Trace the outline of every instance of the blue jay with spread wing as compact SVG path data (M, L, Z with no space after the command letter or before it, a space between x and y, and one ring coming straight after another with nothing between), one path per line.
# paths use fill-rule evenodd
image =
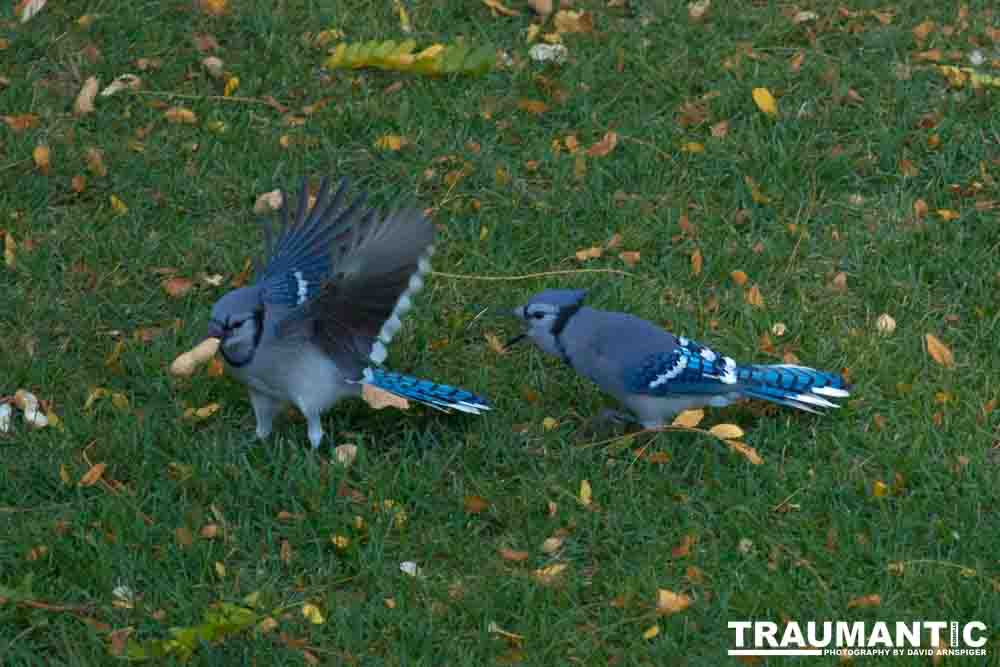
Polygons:
M433 250L434 227L418 208L399 208L383 215L377 210L364 208L364 194L347 205L345 201L346 179L342 179L331 197L329 181L324 178L311 208L307 184L303 182L294 218L290 217L288 197L283 194L278 234L267 221L264 225L266 246L263 261L258 262L254 284L228 292L213 305L208 335L221 340L220 350L230 373L248 386L259 439L270 435L274 418L286 404L294 404L307 419L309 440L316 449L323 437L320 415L343 398L361 396L363 384L445 411L457 410L477 415L491 408L486 400L464 390L380 369L387 354L386 346L401 327L400 319L412 306L412 297L422 286Z
M849 396L847 385L839 376L798 365L737 365L733 360L685 337L678 337L647 321L625 313L603 311L582 306L586 290L551 289L538 293L512 313L525 324L525 332L511 341L509 346L526 337L543 351L560 358L578 373L588 378L627 407L646 429L661 426L670 417L681 411L707 406L724 407L741 398L755 398L814 413L839 406L830 400Z

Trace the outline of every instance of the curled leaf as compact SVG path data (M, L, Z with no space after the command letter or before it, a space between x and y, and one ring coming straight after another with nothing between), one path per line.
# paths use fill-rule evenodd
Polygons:
M678 414L673 420L672 425L675 426L689 428L696 428L705 416L704 410L698 410L685 410Z
M717 424L709 429L709 433L721 439L731 439L743 437L744 431L738 426L734 424L725 423L721 424Z
M74 113L77 115L82 115L94 112L94 100L97 94L99 86L99 81L97 77L91 75L84 83L74 103Z
M952 352L947 346L931 333L926 333L925 338L926 349L929 355L935 362L947 368L954 368L954 357Z
M776 117L778 113L777 103L770 91L767 88L760 87L752 89L752 97L759 110L772 117Z

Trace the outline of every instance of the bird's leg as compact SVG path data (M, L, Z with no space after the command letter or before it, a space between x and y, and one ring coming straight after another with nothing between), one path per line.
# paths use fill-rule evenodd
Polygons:
M636 422L636 418L627 413L609 408L603 408L594 419L597 421L612 425L628 425Z
M280 410L283 404L282 401L273 398L265 394L251 391L250 396L256 419L256 436L261 439L267 438L271 434L273 420Z
M634 417L627 413L618 411L608 408L604 408L598 414L585 421L580 432L583 440L588 440L596 438L600 439L622 435L628 432L630 427L634 425L636 421Z
M317 449L321 444L324 434L319 413L314 411L303 413L307 419L308 431L308 436L313 449Z

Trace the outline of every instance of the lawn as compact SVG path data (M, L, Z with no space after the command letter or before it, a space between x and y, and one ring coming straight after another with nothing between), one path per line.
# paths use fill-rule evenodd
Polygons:
M1000 121L998 88L944 76L943 64L1000 76L1000 13L990 1L713 2L699 19L685 2L576 0L580 31L560 35L569 55L561 66L532 62L527 35L536 18L526 4L508 2L520 15L506 16L478 2L409 2L407 15L420 48L436 43L491 44L505 54L485 77L430 77L390 71L322 69L337 42L405 38L393 2L205 1L134 4L51 2L26 24L7 13L0 29L0 227L6 252L0 275L0 396L24 387L44 400L59 424L29 430L19 415L0 441L0 664L112 665L122 652L166 652L157 662L202 664L521 665L734 665L732 621L983 621L989 658L945 658L941 664L1000 664L1000 408ZM341 404L323 420L333 445L358 445L353 466L309 448L304 421L290 414L267 442L256 442L245 387L203 370L185 381L168 375L169 362L204 336L210 308L261 248L253 204L263 192L344 174L380 204L404 195L430 209L439 232L435 271L391 348L387 367L477 391L495 403L487 417ZM589 305L634 313L748 363L795 361L847 375L854 392L842 409L821 417L751 403L708 412L700 425L737 424L759 465L705 434L677 431L615 439L591 436L588 419L614 402L555 360L523 345L503 354L495 344L519 330L503 313L547 287L590 288ZM92 75L104 86L129 72L142 83L74 112L77 95ZM172 629L201 625L206 640L167 644ZM851 664L932 664L931 658L855 658ZM759 659L756 664L842 664L828 657ZM758 87L772 93L778 113L764 113L753 98ZM221 406L203 419L184 417L187 408ZM201 61L220 58L215 76Z

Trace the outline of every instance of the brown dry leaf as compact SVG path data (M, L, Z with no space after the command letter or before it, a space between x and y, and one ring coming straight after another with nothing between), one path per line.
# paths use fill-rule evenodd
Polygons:
M711 5L711 0L698 0L693 2L689 2L687 7L688 11L689 20L693 22L698 22L704 19Z
M541 546L541 549L543 553L550 555L558 551L562 546L564 541L562 537L556 535L546 539Z
M553 585L557 580L568 567L567 563L555 563L542 568L536 569L532 574L536 581L543 585Z
M210 76L217 79L222 77L224 74L224 62L219 58L214 56L210 56L203 59L201 63Z
M954 357L952 351L941 341L930 332L925 335L925 342L928 354L937 363L947 368L954 368Z
M290 564L293 559L293 550L288 540L282 539L280 545L279 554L280 560L286 564Z
M197 117L193 111L184 107L171 107L164 112L164 116L170 123L189 124L193 124L197 123Z
M710 129L711 136L718 138L723 138L727 136L729 127L729 124L727 120L723 120L712 125Z
M97 77L91 75L84 83L74 102L74 114L81 115L91 113L95 110L94 105L94 100L97 94L99 87L99 81Z
M942 50L936 48L917 53L913 55L913 59L916 61L941 62L944 57Z
M526 551L522 551L505 548L498 549L498 553L503 560L510 562L525 562L531 555Z
M680 594L666 589L658 589L657 593L656 610L658 614L666 616L681 612L687 609L692 604L692 599L688 596L684 594Z
M960 219L960 214L956 211L949 209L939 209L935 212L942 220L949 222Z
M176 276L165 279L161 284L164 291L171 297L178 298L187 294L194 286L194 282L190 279Z
M907 159L902 159L899 163L899 168L900 172L904 177L911 178L916 176L919 174L919 170L913 162Z
M829 288L834 291L842 293L847 291L848 288L847 283L847 277L845 272L838 272L833 278L830 283Z
M591 12L584 11L560 10L555 15L553 20L557 33L589 33L593 31L593 16Z
M529 5L539 16L546 17L553 12L553 0L528 0Z
M521 12L507 7L497 0L482 0L483 4L490 8L494 14L501 14L505 16L519 16Z
M694 428L698 426L705 416L704 410L687 410L683 411L676 416L673 421L671 426L675 426L687 428Z
M709 429L709 433L721 439L732 439L739 438L744 436L744 432L738 425L727 423L717 424Z
M586 261L592 259L600 258L602 255L604 250L600 247L595 246L593 247L576 251L575 256L578 261Z
M378 410L388 407L394 407L403 410L407 410L410 406L409 401L402 397L366 383L362 385L362 398L372 408Z
M484 335L490 349L497 354L506 354L508 351L498 336L491 332L485 332Z
M789 64L789 70L793 73L797 73L800 69L803 63L804 63L805 55L804 51L799 51L790 59Z
M214 539L220 535L220 529L217 523L209 523L202 527L199 532L199 536L204 539Z
M629 268L636 266L640 259L640 252L636 251L624 251L619 253L619 257Z
M103 177L107 175L107 169L103 161L103 151L94 147L86 149L85 156L85 160L89 171L99 177Z
M591 146L586 153L588 157L603 157L608 155L615 149L618 139L617 133L608 130L602 138L602 139Z
M912 33L915 39L919 42L923 43L935 28L935 22L930 20L926 20L913 28Z
M51 164L51 152L48 146L44 144L38 144L33 150L32 154L36 169L43 175L47 175L49 172Z
M489 501L477 495L466 495L464 498L463 504L465 512L469 514L477 514L486 511L490 505Z
M12 131L18 133L36 127L40 121L40 117L35 114L21 114L13 116L7 115L2 117L4 121Z
M8 269L14 269L16 266L16 253L17 245L13 236L10 232L3 233L3 236L4 241L3 248L4 261L5 265Z
M748 280L748 276L744 271L740 270L735 270L731 272L730 276L732 280L737 286L741 286L745 285Z
M755 307L762 308L765 304L764 299L758 285L754 284L745 292L745 299L747 303Z
M102 477L107 467L106 463L98 463L91 466L89 470L82 476L78 483L78 486L87 487L95 485Z
M929 208L925 200L921 199L917 199L913 204L913 208L914 216L919 220L926 216L929 210Z
M74 192L78 194L82 193L86 188L86 179L83 175L79 175L79 174L72 177L71 182L71 187Z
M871 594L851 599L846 606L849 608L858 608L877 607L881 605L881 596L878 594Z
M383 150L398 151L410 144L409 140L402 136L391 134L386 134L376 140L374 144L375 147Z
M679 545L671 550L671 556L676 559L688 557L691 551L691 547L696 543L696 536L693 534L686 534L682 539Z
M183 548L189 547L193 544L194 538L191 530L184 526L180 526L174 530L175 535L175 539L178 545Z
M211 403L199 408L189 408L184 411L183 416L186 419L196 421L205 420L213 415L221 409L221 405L218 403Z
M754 465L761 465L764 461L757 451L753 448L738 440L727 440L725 441L732 451L736 452L745 457L748 461Z
M206 33L194 33L192 36L192 41L199 52L206 52L214 50L218 50L220 46L217 40L213 35Z
M520 110L537 115L540 115L544 113L548 110L548 105L543 101L523 98L518 100L517 106Z
M701 274L703 266L703 258L700 249L695 249L690 256L691 271L693 275L697 276Z

